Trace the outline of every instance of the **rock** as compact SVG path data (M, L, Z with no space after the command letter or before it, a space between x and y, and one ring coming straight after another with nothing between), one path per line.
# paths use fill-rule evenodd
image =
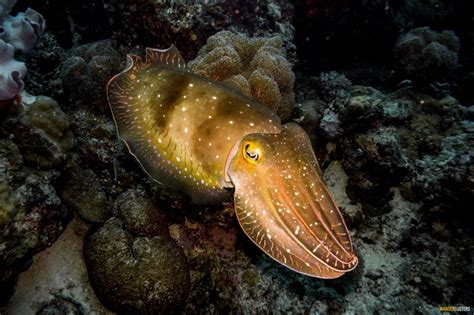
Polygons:
M315 139L315 135L320 125L321 120L323 115L324 108L328 106L322 101L309 99L311 100L306 100L300 103L296 104L295 109L292 116L295 118L291 119L301 125L308 135L314 144Z
M69 220L71 213L62 204L51 183L51 178L45 177L40 177L31 173L19 187L15 188L11 187L8 194L3 183L3 207L10 210L2 216L6 219L0 229L2 233L0 236L0 269L14 267L16 263L21 261L49 245L58 237Z
M113 168L113 159L117 156L118 144L116 129L113 121L109 118L84 109L70 112L71 122L71 129L74 133L75 137L75 142L74 155L82 167L86 167L91 169L97 174L104 174L100 178L105 178L111 181L114 177ZM103 186L113 186L111 184Z
M91 223L98 223L105 222L108 218L112 216L112 204L103 188L99 179L95 173L89 169L84 169L71 162L66 168L60 179L60 185L58 185L59 194L64 202L76 212L78 213L81 218Z
M141 192L134 190L127 190L116 199L114 208L114 212L117 217L121 219L126 229L134 235L137 236L151 236L160 235L164 237L169 235L169 231L164 216L160 211L153 203L150 199L145 197L143 192Z
M29 93L33 95L48 95L62 103L66 103L64 99L64 92L62 88L61 75L58 67L67 57L66 51L59 44L55 36L51 33L47 32L40 37L35 49L29 52L26 57L26 63L28 66L28 74L25 78L25 84Z
M314 85L320 99L321 99L329 105L324 110L323 116L321 120L320 128L329 139L334 139L343 134L344 130L342 126L340 111L345 105L351 96L350 88L352 83L343 75L333 71L334 72L322 73L318 77L313 79Z
M380 106L383 112L383 119L385 123L389 123L393 124L402 123L407 120L411 117L411 109L413 104L407 101L403 100L382 100Z
M474 157L474 135L472 134L462 134L454 136L449 136L444 139L441 144L441 150L438 154L425 156L421 159L415 161L415 167L416 175L413 179L414 188L418 190L423 199L433 202L438 206L445 204L445 207L452 207L458 210L453 213L460 215L460 218L467 218L465 211L468 207L469 202L474 199L474 169L472 165L472 161Z
M63 206L53 187L57 176L55 171L33 173L30 168L24 166L23 158L17 145L8 139L0 139L0 288L3 293L0 299L0 304L4 303L9 297L18 274L29 266L33 254L42 250L48 246L59 236L71 217L71 212Z
M26 163L30 164L31 166L43 169L48 169L56 167L65 161L68 151L73 147L73 135L69 127L68 117L60 108L56 101L49 97L41 96L33 98L34 101L26 106L25 112L16 120L8 122L8 129L15 136L14 140L21 152Z
M398 77L402 79L409 79L417 83L425 84L437 81L446 82L453 78L454 72L458 66L458 55L460 48L459 40L452 31L444 31L440 33L433 31L428 27L420 27L412 30L399 38L395 45L394 52L395 66Z
M71 56L64 61L60 66L60 76L62 80L62 84L65 94L69 96L69 106L74 107L82 106L92 108L96 111L109 111L105 97L104 88L111 77L117 73L122 61L125 62L125 58L121 58L115 49L116 43L110 40L101 41L82 45L73 49L70 53Z
M350 89L352 84L344 75L334 71L329 72L323 72L317 77L313 79L314 84L320 98L322 100L330 104L335 104L341 106L345 104L351 95Z
M74 218L54 244L34 257L34 261L28 270L19 275L14 294L11 298L5 311L7 315L22 314L94 314L106 315L111 314L105 307L101 305L90 285L83 256L83 239L89 226L78 218Z
M397 134L396 129L388 127L370 131L366 134L356 134L342 140L343 159L342 164L346 173L350 176L348 190L351 199L376 206L373 210L380 214L380 213L389 209L379 209L392 198L389 190L391 186L398 185L410 169L407 158L404 155Z
M295 57L295 48L292 42L294 34L294 29L292 22L294 12L293 5L285 1L278 0L267 3L258 3L243 1L237 4L229 0L218 2L209 2L188 4L182 3L175 3L171 5L157 1L139 1L138 6L136 1L123 1L107 0L105 6L107 15L111 22L115 37L121 42L129 46L140 45L151 47L156 47L158 42L162 49L174 43L179 49L184 51L186 61L194 57L199 48L203 46L209 37L223 30L229 30L246 33L251 36L260 36L279 35L283 37L286 47L292 50L293 61Z
M91 283L100 300L111 310L122 313L141 313L146 312L164 314L168 314L176 312L181 308L190 290L189 275L186 259L181 249L168 237L157 236L151 237L135 237L124 229L119 219L112 218L85 240L84 249L84 255Z

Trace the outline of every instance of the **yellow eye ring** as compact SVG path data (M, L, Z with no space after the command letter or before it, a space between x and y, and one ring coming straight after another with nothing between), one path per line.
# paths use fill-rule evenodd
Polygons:
M256 163L260 161L261 157L261 151L259 147L251 144L252 143L248 143L244 145L243 150L243 156L245 160L252 163Z

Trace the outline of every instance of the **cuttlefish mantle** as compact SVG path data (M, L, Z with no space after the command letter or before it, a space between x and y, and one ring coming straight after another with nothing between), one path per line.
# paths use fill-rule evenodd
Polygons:
M322 278L336 278L356 267L358 260L354 253L351 238L341 214L324 182L315 156L307 135L296 123L282 125L276 114L254 100L233 89L189 72L178 50L173 46L165 50L146 48L146 60L134 55L128 55L128 65L126 69L111 79L107 88L107 95L119 136L149 176L160 183L186 191L196 203L215 203L227 199L233 188L236 216L243 230L256 245L272 258L289 268L307 275Z

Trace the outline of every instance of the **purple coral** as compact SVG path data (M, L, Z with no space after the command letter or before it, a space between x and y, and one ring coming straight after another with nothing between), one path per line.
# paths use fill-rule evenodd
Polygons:
M25 12L21 12L14 16L8 14L16 2L11 0L0 0L0 39L1 39L13 45L15 49L23 52L27 52L33 48L39 37L44 31L46 26L45 21L41 14L30 8L28 8Z
M26 73L26 68L23 62L19 62L14 59L14 54L15 50L19 50L24 53L30 51L36 43L39 37L44 31L46 26L44 18L39 13L32 9L28 8L25 12L21 12L14 16L9 15L10 11L16 3L16 0L0 0L0 101L4 101L12 99L22 91L24 84L22 80Z
M23 62L19 62L14 59L14 53L15 49L12 45L0 39L0 101L12 99L16 95L20 93L24 86L24 84L22 80L26 73L26 67Z

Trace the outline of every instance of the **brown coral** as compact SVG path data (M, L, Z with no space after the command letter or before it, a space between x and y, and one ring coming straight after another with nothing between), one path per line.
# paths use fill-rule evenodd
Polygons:
M222 81L226 84L240 90L245 94L254 98L274 111L285 121L290 118L294 104L294 98L293 87L295 78L290 65L286 58L281 37L261 38L249 38L242 34L238 34L227 31L222 31L210 37L205 46L201 49L197 58L187 64L194 72L214 80Z

